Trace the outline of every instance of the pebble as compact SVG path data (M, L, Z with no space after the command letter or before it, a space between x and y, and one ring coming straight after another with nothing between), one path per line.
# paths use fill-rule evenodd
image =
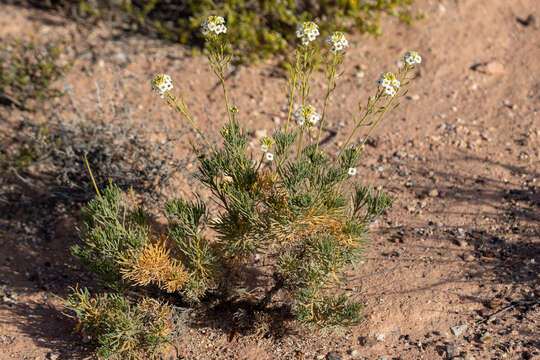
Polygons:
M385 335L381 333L377 333L379 334L375 334L375 339L380 342L384 341L385 339Z
M329 360L342 360L342 356L337 352L335 351L331 351L333 352L329 352L326 356L326 359Z
M267 130L265 129L260 129L255 131L255 137L258 139L262 138L267 136Z
M452 333L456 336L458 336L466 329L467 325L465 322L464 324L462 324L452 327L451 328Z
M455 354L456 348L455 346L450 345L446 345L445 350L448 357L449 358L453 358Z
M411 95L407 97L407 98L411 100L416 101L420 99L420 96L417 94L413 94L415 95Z
M438 197L439 193L437 189L433 189L428 192L428 196L433 198Z
M276 116L274 116L273 119L272 119L275 124L279 125L280 123L280 117Z
M473 66L473 70L486 74L492 75L497 74L501 74L505 72L505 68L503 64L497 61L489 61L491 62L477 64Z
M59 359L60 354L58 352L54 351L47 353L46 358L48 360L55 360Z
M464 236L465 234L465 230L464 232L463 228L458 228L457 231L460 236Z

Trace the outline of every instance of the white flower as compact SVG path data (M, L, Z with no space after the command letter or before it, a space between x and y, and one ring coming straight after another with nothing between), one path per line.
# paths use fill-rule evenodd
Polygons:
M267 152L269 150L269 146L266 144L262 144L261 147L261 149L263 152Z
M395 89L392 87L385 87L385 94L386 94L393 97L396 93Z
M298 24L296 34L297 38L301 39L303 45L306 45L310 43L308 42L314 41L319 34L318 25L313 22L304 22L300 24Z
M416 63L421 63L421 57L418 53L414 51L411 51L406 53L403 59L408 65L413 65Z
M326 42L331 45L331 51L335 53L339 51L343 50L348 47L348 42L345 36L342 32L336 31L338 32L335 32L326 39Z
M158 74L153 78L151 82L152 84L152 91L157 92L161 98L164 98L167 91L169 91L174 88L173 87L172 81L170 76L166 74Z
M219 16L209 16L208 18L204 20L201 24L202 29L201 31L203 35L207 35L212 32L218 35L222 33L226 33L227 29L225 25L225 21L223 17Z
M383 79L381 83L383 87L389 87L391 84L390 80L388 79Z
M272 153L268 152L266 154L266 158L268 161L272 161L274 159L274 155Z
M392 81L392 86L395 87L399 88L400 86L400 81L396 79Z
M296 110L294 114L297 119L297 123L301 126L305 124L306 121L309 121L312 125L316 124L319 120L320 119L320 115L316 112L314 107L310 105L302 105Z
M355 168L349 168L348 170L348 174L352 176L356 175L357 171L357 169Z

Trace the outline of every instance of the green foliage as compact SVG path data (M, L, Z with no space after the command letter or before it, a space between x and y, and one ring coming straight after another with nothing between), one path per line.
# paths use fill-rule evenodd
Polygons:
M218 31L207 31L210 66L221 83L228 120L220 132L222 144L212 144L196 125L187 108L183 93L175 97L171 77L157 73L152 82L164 103L188 121L203 143L198 147L190 141L200 163L195 178L207 188L217 209L210 213L205 203L198 194L193 201L180 198L165 203L168 232L160 236L159 242L152 243L143 210L132 211L120 210L120 191L112 185L88 205L84 212L83 248L76 248L75 253L95 271L110 274L109 281L141 286L155 283L168 292L178 291L185 299L193 302L216 298L231 304L248 304L234 313L251 315L266 310L276 293L302 323L319 330L358 324L362 317L362 304L356 300L356 295L342 291L347 271L354 267L362 256L368 236L369 223L391 206L392 201L384 192L360 183L355 177L364 153L364 144L387 113L397 108L399 98L406 94L410 79L409 75L422 58L415 52L407 53L396 74L383 72L377 82L375 92L353 117L353 129L334 157L318 147L329 98L336 85L345 54L332 45L325 56L319 56L320 48L309 39L299 46L289 68L288 94L289 115L284 128L276 129L272 136L260 139L263 153L260 158L248 148L248 132L240 121L238 108L230 106L225 79L230 57L225 51L229 46ZM321 116L309 103L311 75L320 62L327 68L328 88ZM272 283L246 291L245 268L258 268L261 257L265 267L264 273L271 275ZM302 104L294 113L294 123L292 107L296 100ZM316 24L306 24L308 29L316 29ZM361 136L356 136L359 129L366 129Z
M104 190L102 194L93 199L82 211L83 226L80 232L83 245L76 245L71 248L73 254L89 267L89 269L98 275L104 284L114 289L121 289L125 286L121 274L121 264L128 257L130 252L139 252L149 241L149 232L148 217L141 208L130 209L121 204L121 191L117 186L111 185Z
M93 297L88 290L75 288L72 293L65 301L65 307L73 312L79 323L77 328L97 341L98 347L95 351L99 358L124 360L129 359L158 359L165 345L171 341L174 328L172 308L167 304L148 298L143 298L134 304L125 297L118 294L104 294Z
M39 46L36 41L24 41L19 39L3 42L0 46L0 98L25 110L33 110L29 105L32 100L42 101L63 95L60 91L51 87L53 82L65 73L71 64L59 65L59 61L63 50L64 41L50 42Z
M221 15L226 18L229 38L238 49L239 61L251 61L286 52L290 45L296 42L295 32L297 23L302 21L315 20L326 22L322 30L328 33L337 30L357 31L377 36L381 34L380 21L383 15L394 17L408 25L420 17L412 11L413 0L253 0L189 0L178 2L159 0L123 0L116 2L105 0L52 0L52 6L65 9L66 13L106 18L110 21L127 21L135 23L141 32L156 34L166 39L187 44L204 44L200 35L200 22L210 15ZM32 3L37 0L24 0Z

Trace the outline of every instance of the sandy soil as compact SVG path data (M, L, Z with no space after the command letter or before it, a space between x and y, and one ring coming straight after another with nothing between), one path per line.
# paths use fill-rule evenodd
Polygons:
M352 111L372 93L378 72L395 70L398 58L412 48L424 57L409 94L400 107L386 118L369 144L359 177L383 187L395 199L394 206L376 222L364 265L352 273L351 289L365 299L365 321L359 326L333 336L313 335L292 321L287 330L262 339L242 334L229 341L230 321L210 316L188 327L167 359L502 359L540 359L540 321L538 301L540 293L540 195L539 190L540 112L540 34L539 30L540 4L537 0L492 1L452 0L419 0L418 5L427 18L408 27L388 19L380 40L350 34L351 47L346 57L345 70L329 108L328 127L338 133L327 132L327 150L334 151L350 131ZM187 48L109 29L104 23L88 27L40 10L0 5L0 37L34 34L39 38L69 37L74 41L67 55L78 59L65 80L72 90L59 102L75 101L90 117L96 109L96 83L102 96L133 105L131 121L155 141L176 135L175 153L189 164L176 180L182 194L189 194L196 185L187 174L196 168L187 140L196 136L149 91L149 79L154 73L167 71L185 97L193 116L207 133L214 134L226 119L220 90L204 58L192 56ZM78 214L59 210L60 215L43 224L39 219L1 214L0 224L0 359L68 359L91 358L91 344L73 331L73 322L62 314L61 298L74 283L89 284L90 275L69 255L68 247L77 241ZM285 81L271 60L256 67L235 68L230 78L232 96L255 140L285 121L283 88ZM17 110L4 107L0 109L6 115L2 130L15 131L11 125L23 115ZM321 80L314 88L315 105L320 108L325 89ZM51 114L49 106L33 115L35 121L46 122ZM59 119L68 120L74 113L59 113ZM118 121L112 116L95 121Z

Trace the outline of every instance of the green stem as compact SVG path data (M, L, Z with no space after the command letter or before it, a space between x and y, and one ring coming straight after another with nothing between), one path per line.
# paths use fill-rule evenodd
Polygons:
M338 61L337 55L335 53L333 59L330 69L329 79L327 92L325 98L319 130L316 144L316 148L315 152L317 152L319 144L323 126L325 118L326 112L327 107L330 95L333 90L336 70L336 66Z
M177 111L181 113L188 121L192 127L196 132L205 142L214 153L217 154L216 150L215 149L210 143L200 130L195 124L191 117L187 112L183 98L182 99L182 105L180 105L176 98L171 94L168 91L167 94L170 100L174 102Z
M298 160L300 157L300 156L302 148L303 136L303 132L304 134L303 128L301 128L300 133L298 149L297 158Z

